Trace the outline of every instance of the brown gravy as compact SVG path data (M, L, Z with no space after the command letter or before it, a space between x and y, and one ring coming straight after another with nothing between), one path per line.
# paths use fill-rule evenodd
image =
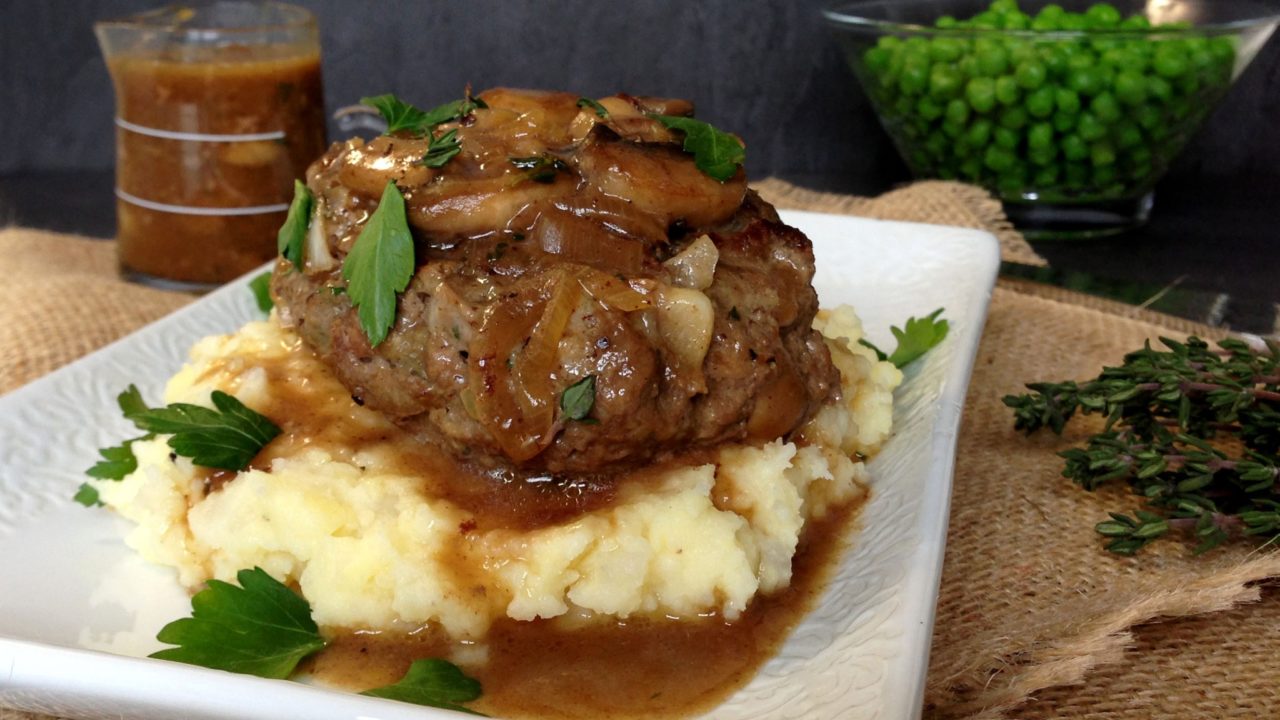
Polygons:
M319 54L314 51L289 54L290 48L227 46L199 58L165 55L125 55L112 59L109 65L116 86L119 117L131 124L156 131L225 135L284 132L284 139L216 142L166 138L122 128L117 130L118 186L126 194L152 203L202 208L238 208L289 203L294 181L325 148L325 125ZM207 215L170 212L143 206L123 199L118 200L120 262L126 269L192 283L218 283L238 277L276 254L276 234L285 217L284 211L239 215Z
M470 707L493 716L553 720L600 718L623 720L685 716L709 710L748 682L766 661L776 654L784 640L820 597L855 525L860 505L852 504L805 528L793 566L792 586L772 596L758 597L739 620L729 624L718 618L673 620L645 618L575 629L559 621L518 622L506 620L495 623L485 641L489 659L482 665L463 664L466 672L481 681L485 694ZM428 628L415 634L347 633L336 635L327 649L305 664L302 670L320 682L359 691L397 682L415 659L434 657L454 658L459 646Z
M561 523L585 513L609 507L615 501L618 488L624 484L637 487L662 477L664 466L660 464L612 477L559 477L548 475L523 476L513 473L480 470L422 442L371 409L359 407L350 400L346 389L334 378L308 348L299 342L291 352L305 355L308 362L300 363L286 359L253 361L267 372L272 393L271 406L257 409L279 425L283 433L252 462L252 468L267 469L272 457L291 454L301 445L350 448L353 455L369 451L379 452L388 469L400 474L422 478L427 494L447 501L477 519L462 532L501 528L524 531ZM680 464L703 464L715 462L714 453L704 452L680 457ZM205 479L208 492L215 492L228 478L213 472Z

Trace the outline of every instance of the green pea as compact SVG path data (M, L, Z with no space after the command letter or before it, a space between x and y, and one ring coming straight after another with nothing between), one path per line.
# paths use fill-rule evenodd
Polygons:
M1113 6L1107 3L1098 3L1090 6L1086 11L1085 15L1094 28L1111 28L1120 24L1122 17L1120 11Z
M1027 145L1029 150L1034 151L1045 151L1053 148L1053 143L1054 133L1052 125L1044 122L1034 124L1030 127L1027 133Z
M1059 21L1053 17L1046 17L1043 11L1030 21L1030 29L1042 32L1052 32L1060 29Z
M946 154L950 146L948 139L940 133L936 133L929 136L926 140L924 146L931 156L935 158L941 158Z
M916 104L915 109L918 116L930 122L939 118L943 115L945 108L929 95L921 98Z
M1014 130L1018 130L1026 126L1029 120L1027 111L1021 107L1010 107L1000 114L999 122L1001 126Z
M948 118L943 121L941 127L943 134L952 139L958 139L963 136L967 128L963 122L955 122ZM951 102L960 102L957 100Z
M995 77L1003 75L1008 67L1008 53L1004 48L998 45L987 45L978 51L977 57L978 67L981 74L988 77Z
M1131 170L1135 171L1139 169L1150 170L1152 166L1152 161L1153 157L1151 151L1145 146L1138 146L1129 151L1126 160L1126 164Z
M968 122L970 115L970 106L958 97L949 101L945 109L945 115L947 122L963 127Z
M1044 65L1036 61L1031 61L1021 64L1017 69L1015 75L1017 81L1020 86L1029 90L1033 90L1043 85L1047 76L1047 71Z
M1121 21L1120 28L1135 30L1146 29L1150 27L1150 21L1145 15L1139 14L1135 14Z
M1075 162L1071 162L1066 165L1064 171L1066 182L1070 187L1076 188L1080 188L1088 184L1090 177L1090 167L1086 164Z
M1106 187L1115 182L1117 175L1117 170L1113 164L1096 166L1092 173L1092 181L1095 187Z
M1062 6L1056 3L1048 3L1039 12L1038 17L1044 17L1056 20L1060 19L1067 13Z
M960 92L962 85L962 79L958 71L947 64L935 64L931 70L929 84L929 92L936 98L951 98Z
M1061 31L1080 31L1088 29L1088 23L1083 14L1067 12L1063 15L1059 22Z
M1150 96L1161 102L1167 102L1173 97L1173 85L1163 77L1155 76L1146 79L1146 89Z
M953 62L959 59L964 53L964 46L963 42L957 39L944 37L934 38L930 44L929 53L931 60L935 62Z
M994 145L1005 150L1016 150L1021 141L1021 135L1013 129L1000 125L993 130Z
M891 61L892 53L883 47L872 47L865 52L864 57L864 61L870 71L878 75L888 70Z
M1017 82L1013 76L1003 76L996 79L995 84L995 95L997 100L1004 105L1012 105L1018 102L1021 94Z
M1100 141L1093 144L1090 149L1090 159L1094 166L1110 165L1115 163L1116 159L1116 155L1115 148L1108 141Z
M914 36L904 40L904 45L907 50L915 54L927 55L929 47L929 41L922 37Z
M1006 13L1002 18L1001 27L1006 30L1026 30L1030 25L1031 18L1024 13L1016 11Z
M1081 103L1079 95L1077 92L1068 88L1059 88L1055 90L1055 101L1057 108L1060 112L1073 115L1079 112L1081 108Z
M895 100L893 104L894 113L898 116L903 117L910 117L914 108L911 98L906 96L902 96ZM908 125L905 129L910 133L919 134L912 126Z
M1145 101L1147 94L1147 84L1142 75L1134 71L1122 71L1117 76L1114 83L1115 96L1123 104L1132 106L1141 104Z
M1053 88L1049 86L1042 86L1028 95L1026 99L1025 105L1029 113L1033 116L1039 118L1048 118L1054 113L1055 107L1055 93Z
M1187 61L1185 56L1177 49L1165 43L1155 51L1152 66L1156 73L1165 78L1176 78L1183 74L1187 71Z
M1100 71L1091 66L1070 69L1067 79L1068 86L1077 93L1091 96L1101 91L1103 84L1103 77Z
M1096 60L1093 54L1086 49L1079 45L1073 44L1069 44L1065 46L1068 51L1068 69L1072 71L1094 67L1096 64Z
M959 24L956 18L950 15L944 15L935 20L935 26L942 29L950 29L954 28Z
M989 169L997 173L1005 172L1012 168L1016 162L1016 158L1013 153L1006 149L994 145L988 147L984 154L983 159L984 165Z
M966 97L970 105L976 112L985 113L993 109L996 103L995 88L995 82L989 78L983 77L978 77L970 80L966 87Z
M1184 96L1190 96L1195 94L1201 88L1202 84L1199 78L1193 74L1188 73L1184 75L1176 81L1178 91Z
M1107 128L1095 115L1090 112L1083 112L1079 117L1077 121L1077 133L1085 140L1090 142L1103 138L1107 133Z
M1040 189L1052 187L1057 184L1059 179L1060 171L1058 165L1046 165L1038 169L1034 175L1032 181L1033 185Z
M1102 122L1108 124L1116 122L1122 115L1122 110L1114 95L1108 92L1103 92L1094 97L1090 104L1090 111Z
M979 148L985 147L991 139L993 124L990 120L979 118L972 123L966 133L966 140L972 147Z
M957 68L961 75L967 78L973 78L981 75L976 56L969 54L963 57L957 64Z
M1064 76L1069 68L1069 61L1070 53L1064 48L1062 43L1053 43L1042 52L1042 61L1045 65L1048 75L1054 78L1060 78Z
M1072 133L1064 136L1059 143L1063 156L1070 161L1078 161L1083 160L1088 157L1090 153L1090 149L1087 143L1077 134Z
M1233 65L1235 58L1235 42L1233 38L1227 37L1219 37L1214 39L1210 42L1209 49L1217 62L1226 65Z
M1053 115L1052 124L1055 130L1060 133L1066 132L1074 129L1077 122L1078 116L1074 114L1069 114L1059 111Z
M1045 150L1032 150L1028 151L1028 158L1034 166L1045 166L1054 164L1057 158L1057 150L1051 147Z
M981 176L983 168L982 159L975 157L963 161L960 166L960 176L970 180L976 180Z
M1162 111L1151 105L1147 104L1136 108L1133 115L1139 126L1145 130L1150 131L1162 124L1164 120L1164 116Z
M1137 146L1141 144L1143 139L1141 131L1137 124L1130 120L1126 120L1117 124L1114 129L1112 134L1116 147L1122 150L1126 150Z
M898 88L904 95L915 95L923 93L929 82L929 67L927 59L909 58L904 67L898 81Z
M988 9L992 13L1002 15L1012 12L1020 12L1017 0L993 0Z

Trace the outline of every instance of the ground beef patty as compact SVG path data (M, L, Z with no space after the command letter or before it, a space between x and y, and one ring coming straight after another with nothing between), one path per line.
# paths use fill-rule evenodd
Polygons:
M607 118L569 94L495 90L480 95L487 106L436 133L456 128L462 151L439 170L421 164L429 141L402 133L335 145L309 169L307 180L316 200L302 271L280 261L271 286L283 322L294 327L358 399L422 438L483 466L567 475L608 471L728 441L769 440L785 436L838 393L838 378L825 345L811 325L817 305L811 244L802 233L781 223L772 207L747 190L742 170L723 184L701 172L670 131L648 114L691 114L692 106L680 101L618 96L600 99ZM344 289L340 265L391 179L404 195L418 266L399 301L396 323L384 343L371 348ZM564 392L576 384L590 411L578 420L561 404Z

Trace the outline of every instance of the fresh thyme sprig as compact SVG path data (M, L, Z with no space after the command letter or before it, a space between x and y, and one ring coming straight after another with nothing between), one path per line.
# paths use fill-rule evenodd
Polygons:
M1068 421L1077 414L1099 414L1107 418L1103 431L1090 437L1084 446L1063 451L1063 475L1090 491L1111 481L1126 481L1148 506L1133 516L1111 513L1111 520L1096 524L1096 531L1110 539L1106 549L1127 556L1172 530L1190 531L1197 540L1196 553L1211 550L1235 534L1280 539L1280 349L1269 341L1265 350L1255 351L1245 342L1234 339L1221 341L1217 350L1194 336L1183 343L1161 337L1165 350L1154 349L1149 345L1125 356L1122 366L1105 368L1097 378L1088 382L1028 383L1029 394L1005 396L1004 403L1015 411L1015 427L1030 433L1045 427L1060 435Z

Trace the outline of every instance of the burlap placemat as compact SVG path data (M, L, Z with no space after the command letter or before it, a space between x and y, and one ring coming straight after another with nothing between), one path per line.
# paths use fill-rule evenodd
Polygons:
M1105 554L1091 526L1109 510L1132 510L1137 503L1122 492L1088 494L1059 477L1060 462L1053 453L1079 439L1088 427L1074 428L1068 438L1017 435L999 398L1031 380L1090 376L1145 340L1164 334L1214 333L1190 322L1030 284L1002 281L995 291L967 402L959 442L951 520L926 695L927 718L1099 718L1264 717L1280 716L1280 634L1280 594L1261 591L1254 581L1280 575L1280 557L1239 542L1197 559L1179 542L1158 543L1131 560ZM115 281L112 244L11 228L0 233L0 268L7 280L0 288L0 392L6 391L182 305L189 299ZM997 203L980 190L950 183L919 183L874 199L824 195L768 180L759 185L763 195L780 206L984 228L999 236L1005 260L1042 262L1004 220ZM0 709L0 719L35 717Z

